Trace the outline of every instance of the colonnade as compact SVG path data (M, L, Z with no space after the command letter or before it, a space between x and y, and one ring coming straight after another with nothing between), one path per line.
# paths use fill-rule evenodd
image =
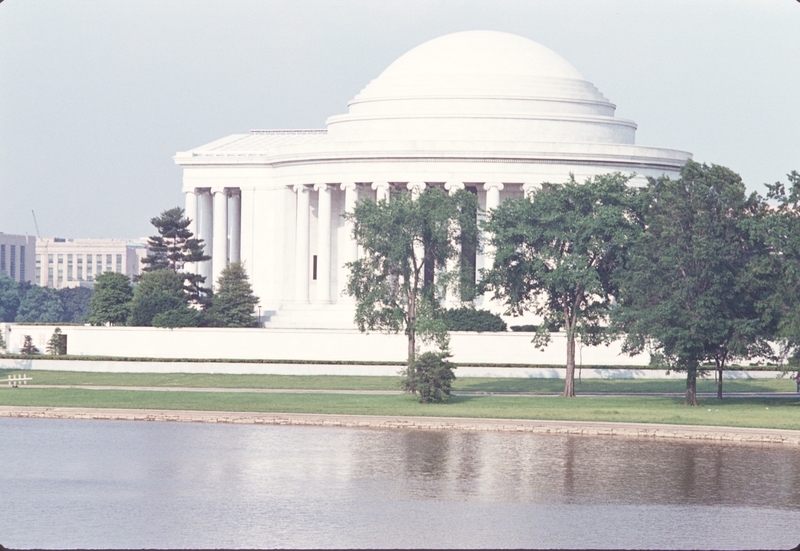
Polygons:
M333 276L344 264L357 260L359 255L357 243L349 238L353 229L350 222L345 222L346 239L340 240L337 247L333 248L337 221L340 212L333 212L333 193L340 190L344 195L344 212L352 212L361 194L373 189L376 201L390 201L392 190L402 186L416 198L430 185L438 185L442 183L431 184L421 181L399 183L389 182L358 183L354 182L294 184L286 187L295 194L294 239L294 296L274 297L279 299L300 303L329 304L342 300L335 295L343 290L345 282L339 281L338 289L333 289ZM205 277L207 286L215 285L222 271L231 263L241 259L242 227L242 192L237 187L203 187L187 191L185 214L191 221L189 228L195 236L203 240L205 253L212 260L184 267ZM490 211L498 207L504 184L499 181L479 184L486 193L486 210ZM316 256L312 255L311 244L312 192L316 192ZM446 182L443 187L451 195L466 188L465 182ZM493 251L487 245L479 267L491 269ZM523 186L524 193L528 194L533 187ZM315 285L311 285L312 274L316 275ZM264 211L259 216L270 216ZM341 206L341 195L337 202Z
M199 188L186 192L185 215L191 221L189 229L196 237L203 240L205 254L211 257L211 261L185 267L189 271L197 273L206 278L205 286L215 286L222 271L232 262L241 260L241 192L238 188L220 187Z

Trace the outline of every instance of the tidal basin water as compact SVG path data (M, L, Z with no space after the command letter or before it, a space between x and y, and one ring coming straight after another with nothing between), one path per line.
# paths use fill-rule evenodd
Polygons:
M778 445L761 446L596 437L568 437L524 434L175 423L25 419L0 419L0 545L16 548L42 548L389 547L694 548L791 548L800 543L800 449Z

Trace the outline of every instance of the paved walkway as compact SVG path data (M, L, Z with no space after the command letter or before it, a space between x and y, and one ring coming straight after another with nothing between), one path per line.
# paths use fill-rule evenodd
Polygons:
M21 386L28 388L49 388L103 390L123 390L177 392L214 392L237 393L297 393L342 394L387 395L403 394L403 390L364 390L344 389L340 390L320 389L281 389L247 388L191 387L165 386L122 386L100 385L37 385L32 384ZM510 392L454 390L452 395L487 396L560 396L562 393L544 392ZM791 392L774 392L770 393L744 392L726 392L723 397L794 398L800 399L800 394ZM605 396L610 397L643 396L683 397L685 393L655 393L651 392L619 393L578 392L578 396ZM698 397L707 398L716 398L716 392L711 393L697 393Z
M437 417L413 417L282 413L236 412L92 408L0 406L0 417L66 419L187 422L275 425L319 426L419 430L450 430L492 432L518 432L540 434L629 437L634 438L660 438L694 440L722 443L781 444L800 446L800 431L773 429L606 422L459 418Z

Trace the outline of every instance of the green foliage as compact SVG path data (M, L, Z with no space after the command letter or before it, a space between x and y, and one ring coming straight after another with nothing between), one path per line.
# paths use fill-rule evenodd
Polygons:
M49 340L46 347L47 354L54 355L62 355L66 354L66 336L62 332L60 328L56 327L53 334Z
M415 357L416 337L424 342L436 341L441 349L447 345L447 328L439 312L440 293L446 288L462 298L470 292L463 290L462 266L465 256L461 253L466 245L477 247L476 197L463 190L451 196L438 189L428 188L415 199L408 193L396 193L389 202L366 199L357 203L354 212L344 215L354 226L353 236L364 252L364 257L347 265L350 270L347 291L357 302L355 321L361 331L405 332L408 339L408 358L411 363ZM448 262L453 262L454 270L447 274ZM439 290L433 274L439 274Z
M540 325L528 324L523 325L516 325L510 326L511 331L516 332L531 332L535 333L540 331ZM550 332L556 332L560 330L560 325L556 323L551 323L544 326L543 330Z
M31 335L23 335L23 345L20 350L21 354L26 356L31 355L35 355L40 353L39 349L33 344Z
M20 303L15 320L17 322L42 322L57 323L61 321L64 315L64 307L58 292L54 289L47 287L32 286L25 294Z
M0 322L12 322L15 320L21 299L21 295L19 285L11 278L4 274L0 274Z
M769 256L775 268L774 275L775 289L767 304L766 310L776 324L775 336L783 346L783 354L790 355L790 359L796 366L800 352L800 173L793 171L788 175L788 186L780 182L768 186L767 198L777 203L777 209L765 218L764 228L767 240L774 254Z
M243 262L233 262L226 268L221 273L217 283L217 289L212 299L211 304L207 311L209 325L220 327L257 327L258 321L254 315L259 298L254 295Z
M420 398L420 403L440 403L448 401L450 397L451 386L456 377L453 370L455 366L445 359L450 355L446 352L425 352L416 359L408 370L405 382L406 391L418 393Z
M1 331L0 334L0 351L1 351L5 352L7 349L7 345L6 343L3 335Z
M184 217L184 210L178 206L164 211L157 217L152 218L150 222L157 230L159 235L148 238L149 248L148 256L142 260L144 272L155 272L165 270L170 270L176 273L181 272L182 279L187 293L191 302L203 303L202 296L210 293L209 289L201 287L206 279L198 274L182 272L186 264L198 262L209 261L211 257L204 254L204 244L202 239L195 238L188 227L191 223L190 219Z
M184 279L182 275L167 269L155 271L145 272L138 280L134 293L127 325L138 326L180 327L201 325L202 314L187 305L188 295L184 288Z
M647 229L639 238L632 249L627 270L619 274L619 307L614 311L617 324L626 334L624 350L635 354L647 348L662 356L671 369L687 371L686 404L696 405L696 382L699 364L711 360L719 366L733 358L746 358L771 353L766 341L769 331L763 322L759 305L770 292L769 265L761 262L770 255L758 231L765 210L763 202L755 193L748 197L740 177L725 167L703 165L690 161L682 168L680 180L666 178L650 179L644 198L643 216Z
M89 315L85 320L92 325L103 325L107 324L116 325L125 324L130 314L133 292L128 276L114 272L107 272L97 275L95 280L94 293L89 302Z
M448 331L464 331L487 332L503 332L507 330L506 324L501 317L486 310L480 310L468 307L464 307L456 309L446 309L442 313Z
M64 308L64 312L61 320L58 321L69 323L84 323L90 314L89 304L93 293L92 289L84 287L76 287L74 288L65 288L58 290L58 293Z
M562 185L545 185L531 197L507 200L491 213L485 228L492 234L490 241L496 252L493 269L485 274L484 283L508 308L509 313L518 315L529 311L542 318L533 342L538 346L545 346L550 340L550 326L563 326L567 334L567 372L564 395L574 396L575 338L587 346L609 341L611 335L603 329L608 319L616 289L613 274L625 267L625 257L630 244L641 229L637 214L638 199L636 190L627 187L628 177L617 173L597 176L580 185L573 179Z

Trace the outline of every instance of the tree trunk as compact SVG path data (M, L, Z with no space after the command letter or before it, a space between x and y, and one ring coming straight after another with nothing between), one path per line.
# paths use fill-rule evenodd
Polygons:
M717 360L717 397L719 400L723 400L723 376L724 362Z
M687 372L686 386L685 403L686 406L697 406L696 386L697 370L696 366L688 369Z
M568 334L567 345L567 362L566 369L565 386L563 395L566 397L575 397L574 383L575 361L575 339L574 332L568 329L567 336Z

